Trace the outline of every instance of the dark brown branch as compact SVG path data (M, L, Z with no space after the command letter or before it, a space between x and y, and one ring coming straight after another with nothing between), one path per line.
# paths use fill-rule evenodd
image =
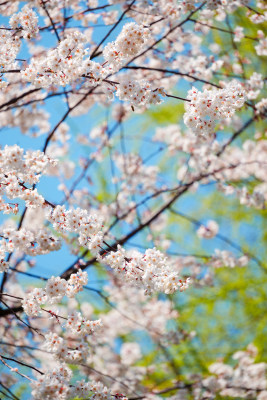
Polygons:
M100 42L97 46L92 53L91 57L90 58L92 59L96 57L97 56L97 52L101 46L106 40L114 30L119 24L122 20L123 18L126 14L131 8L133 4L134 4L136 0L132 0L132 1L125 11L122 14L118 20L108 32L105 36Z
M72 111L77 107L94 91L95 87L93 87L73 106L69 108L68 109L61 119L55 126L48 136L46 140L43 148L43 152L45 153L48 145L54 134L59 127L65 120L71 112Z
M128 69L139 70L139 69L143 70L152 71L156 71L164 73L170 73L170 74L182 76L187 77L194 80L219 88L221 88L222 87L218 85L209 81L193 76L187 73L183 73L179 71L175 70L166 69L160 68L155 68L144 66L128 66L128 65L122 68L123 69Z
M34 370L42 375L44 375L44 373L35 367L29 364L27 364L21 361L8 357L1 355L0 357L4 359L5 360L11 361L23 366L30 368Z
M43 0L41 0L42 5L45 12L48 17L50 22L52 26L58 41L59 42L60 42L60 38L58 33L54 22L50 15L50 13L49 13Z
M236 33L233 31L226 30L226 29L213 26L206 23L201 22L197 20L189 18L191 19L188 20L210 28L211 29L219 31L233 35ZM259 39L257 38L252 37L244 35L246 36L243 36L247 39L253 40L255 41L259 41Z
M244 130L248 128L255 120L255 118L250 118L239 130L234 133L231 137L222 147L217 154L217 156L219 156L223 154L223 153L230 144L239 136L244 132Z
M163 40L169 36L169 34L170 34L183 25L190 19L192 15L193 15L201 9L206 3L206 1L205 0L202 4L193 11L183 20L177 25L169 29L169 30L167 33L157 40L155 42L142 52L140 53L136 56L131 59L126 65L127 66L137 59L138 58L139 58L145 54L150 50L151 50L158 44Z
M14 98L13 98L5 103L4 103L0 105L0 109L4 108L5 107L15 103L20 100L26 96L27 96L33 93L42 90L39 88L34 88L36 89L32 89L27 92L24 93L19 96L18 96Z

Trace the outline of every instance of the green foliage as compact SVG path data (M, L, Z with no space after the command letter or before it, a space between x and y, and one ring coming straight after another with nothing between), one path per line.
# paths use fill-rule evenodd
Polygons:
M147 116L149 120L149 123L152 123L153 125L166 124L164 125L177 124L182 119L184 112L184 104L171 101L169 101L158 107L153 108L149 110L148 109Z
M15 394L19 399L22 398L23 392L24 394L27 389L27 384L23 383L24 384L18 385L20 386L16 389Z

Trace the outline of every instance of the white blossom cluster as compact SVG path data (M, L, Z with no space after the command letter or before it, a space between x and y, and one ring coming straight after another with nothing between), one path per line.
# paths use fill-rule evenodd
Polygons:
M45 335L44 348L53 354L56 360L64 363L79 364L77 363L85 362L89 354L89 345L87 341L87 336L93 334L102 328L102 320L91 320L84 318L80 312L72 311L68 316L65 326L69 337L75 338L75 348L70 348L68 340L65 339L54 332L51 332ZM55 291L59 287L62 282L59 281L53 283L54 289ZM59 320L60 316L57 313L50 311L51 315ZM46 287L46 292L48 295L48 290ZM39 291L35 288L35 292ZM54 296L52 300L54 302ZM60 284L56 285L57 282Z
M206 181L213 181L215 176L218 183L216 186L218 190L227 196L234 195L238 198L241 204L260 209L264 209L267 198L267 185L266 181L267 165L266 161L267 153L266 140L260 136L261 140L254 141L250 139L244 141L242 147L238 146L227 146L222 155L219 154L225 143L216 140L203 142L200 137L190 133L183 134L178 125L171 125L165 128L157 128L154 140L163 142L167 144L169 153L172 157L180 151L190 154L188 166L183 164L178 168L177 177L181 181L185 180L190 183L201 174L208 176ZM251 177L256 177L256 185L251 190L249 187L232 184L227 182L238 182ZM265 112L266 101L263 99L259 107L260 112ZM198 183L194 183L194 189L198 187ZM259 77L255 77L258 83Z
M137 286L131 281L126 283L123 274L120 280L117 274L113 278L113 282L116 282L116 286L110 285L104 288L108 294L110 300L116 305L117 309L112 309L107 313L102 313L100 317L103 323L103 329L98 333L97 338L100 336L102 343L109 342L113 343L115 338L129 333L136 328L135 321L138 321L141 326L149 331L154 338L158 335L166 335L168 322L178 317L177 311L173 309L169 299L159 299L155 297L146 296L142 286ZM127 303L127 321L122 319L121 316L125 309ZM97 362L98 363L107 357L103 354ZM89 304L84 304L83 313L87 309ZM104 364L108 374L109 368L108 363Z
M129 101L131 105L136 106L141 105L156 104L160 104L162 101L161 96L165 96L165 92L164 92L163 88L158 88L152 89L151 84L144 81L134 81L125 77L121 82L116 92L116 94L120 100Z
M35 137L50 132L45 143L45 151L25 151L16 145L0 149L0 210L5 214L14 214L0 230L0 272L8 272L9 262L12 273L5 274L2 285L0 335L7 336L8 342L0 344L6 354L13 358L11 371L31 380L32 400L70 400L74 399L111 400L127 400L121 393L146 400L160 400L161 396L174 400L184 400L191 397L198 400L214 399L221 396L267 400L266 363L255 364L256 350L250 345L246 351L235 353L233 367L219 362L210 367L211 377L203 380L202 375L191 375L186 381L181 377L181 388L169 397L167 381L157 381L158 371L173 385L177 360L168 357L168 351L151 362L144 362L143 346L134 341L137 329L150 338L154 348L164 353L166 347L194 338L195 332L186 332L174 302L176 296L164 296L188 289L190 280L199 288L216 284L216 268L247 267L250 258L256 260L252 253L237 255L229 251L216 249L208 255L189 255L174 248L179 239L172 228L165 230L172 221L165 212L182 193L193 193L202 185L216 183L216 189L226 195L235 195L242 205L264 209L267 199L267 133L257 132L253 138L233 140L249 126L264 118L267 110L267 99L261 98L264 87L264 73L255 72L256 61L267 54L267 43L263 30L253 38L248 23L261 24L267 19L267 5L261 0L218 0L125 0L28 0L8 0L0 3L0 14L6 16L14 15L0 31L0 128L16 128ZM143 112L151 105L159 105L165 96L176 103L185 98L172 95L176 88L183 90L184 81L199 85L188 92L184 120L186 129L178 125L159 127L153 140L163 142L163 146L151 142L151 137L142 137L141 154L147 154L145 159L131 151L127 119L134 111ZM53 275L42 288L22 289L18 276L38 262L28 257L47 254L60 248L59 236L65 241L72 255L79 257L80 251L96 255L86 263L80 260L74 267L75 271L68 280ZM107 303L100 306L74 298L87 284L88 276L83 267L93 264L95 260L110 267L104 274L99 265L91 272L99 277L97 289L86 287ZM35 187L42 174L56 176L64 198L55 205L46 200ZM90 108L97 127L81 127L77 143L86 146L86 159L80 151L74 155L77 136L72 131L72 118L81 115L89 116ZM191 217L191 222L198 226L196 235L203 239L221 238L218 223L212 220L202 225ZM133 245L126 239L143 229L144 237L156 247L142 251L126 250L118 244ZM62 99L67 110L50 131L50 120L54 125L54 104L60 105ZM209 31L221 36L228 37L232 51L226 52L220 40L210 43ZM255 61L239 50L249 39L255 50ZM246 26L233 26L236 16L229 15L239 8ZM221 140L219 131L225 127L233 129L232 139ZM97 102L105 107L107 118L100 118L94 107ZM12 368L17 359L21 357L28 368ZM1 383L8 388L17 382L1 376ZM105 191L101 192L98 178L104 171ZM107 36L97 35L97 27L105 24ZM168 118L169 109L154 118L161 122ZM40 372L32 379L31 370L37 361ZM234 113L244 105L247 97L246 110L240 117ZM19 208L23 200L30 209L21 214ZM17 321L22 306L27 322ZM44 351L39 351L40 337L44 337ZM115 40L113 34L122 24L122 29ZM78 156L81 175L76 178ZM80 374L88 376L89 382L81 380ZM228 239L228 244L237 249L238 245ZM110 247L104 239L105 235L114 245ZM59 303L60 311L53 311L55 303ZM103 231L103 221L107 221L107 231ZM162 207L156 215L155 210L162 202ZM242 129L246 117L251 118ZM156 166L149 163L154 156ZM74 364L73 373L67 364ZM110 192L114 183L114 197ZM239 81L230 81L235 75ZM111 99L115 103L110 111ZM68 276L69 269L61 276ZM182 343L182 350L189 347ZM54 158L59 158L58 167Z
M17 63L16 64L15 60L20 49L21 43L19 39L16 35L14 36L11 31L5 30L1 30L0 33L0 43L1 47L0 58L0 66L1 70L0 71L15 68ZM3 84L1 84L1 89L3 86Z
M250 2L249 0L208 0L207 5L209 8L213 10L217 8L224 10L230 13L234 12L238 7L241 7L248 6Z
M201 238L210 239L216 236L219 230L219 227L216 221L211 220L207 222L206 226L202 225L201 225L197 231L197 235Z
M234 114L235 110L243 106L245 99L245 92L241 85L235 81L233 81L228 84L222 89L204 90L202 93L193 87L188 93L187 99L191 101L185 104L186 113L184 115L184 124L191 129L196 135L203 136L207 138L211 137L215 130L216 123L226 118L231 118Z
M184 13L194 11L201 3L197 0L178 0L178 9L182 12ZM223 0L207 0L206 4L207 8L211 9L212 10L216 10L217 8L222 6L222 1L225 1ZM171 2L171 4L173 5L172 9L175 5L175 2Z
M207 7L213 10L214 9L216 9L224 3L226 3L227 0L226 1L224 0L220 1L222 0L208 0L207 3Z
M21 43L19 35L15 34L21 30L23 37L29 39L36 36L39 30L38 27L38 18L35 12L26 5L22 9L18 14L13 14L9 21L11 26L12 30L8 30L4 29L0 31L0 44L1 48L0 59L0 73L3 70L11 70L17 68L18 64L16 58L19 52L21 47ZM7 87L8 83L0 78L0 89ZM14 34L14 30L16 30Z
M35 86L45 88L54 84L55 85L65 86L80 79L84 75L89 76L91 85L96 85L98 80L105 77L105 71L100 64L96 63L88 58L88 51L84 48L84 44L86 41L86 37L78 31L75 31L67 35L66 39L62 40L56 48L47 52L44 56L33 58L31 64L24 70L21 73L23 80L33 83Z
M13 15L10 19L10 25L12 29L17 29L21 28L22 30L23 37L29 39L35 37L38 33L39 32L38 25L38 19L37 15L32 9L27 6L29 5L25 5L18 14L13 14Z
M209 56L201 54L198 55L193 58L186 54L178 54L176 63L179 67L179 71L187 74L189 70L193 76L201 79L212 80L214 75L217 71L221 69L224 64L224 60L215 58L214 55ZM188 39L186 35L183 36L185 37L181 39L181 46L185 47L186 43ZM196 28L199 29L197 24Z
M106 45L103 51L103 55L106 62L102 65L91 60L88 56L88 49L84 49L84 43L86 43L86 36L77 31L68 34L67 38L62 40L56 48L47 52L45 55L33 58L30 65L26 69L21 72L23 80L31 83L38 87L46 88L53 85L65 86L72 83L81 81L82 78L85 78L84 86L98 86L108 74L120 68L130 57L134 56L140 52L149 39L149 30L135 23L127 23L123 28L116 41ZM124 78L117 87L110 87L106 85L102 85L102 90L104 90L107 99L112 99L114 91L120 100L129 101L134 106L161 103L162 98L165 94L163 88L155 87L154 89L151 84L145 81L136 81Z
M206 5L208 9L212 10L223 9L227 9L227 11L232 12L238 7L244 6L249 4L249 0L207 0ZM180 3L184 11L192 11L196 9L196 7L200 5L200 2L197 0L189 0L183 1L185 0L179 0L179 5Z
M75 384L71 383L72 373L71 369L65 364L60 364L51 371L46 372L44 375L38 375L36 380L31 383L33 400L50 400L54 399L65 400L70 400L75 398L84 399L89 397L96 400L111 400L112 398L110 391L100 382L93 381L89 382L85 382L84 380L76 381ZM127 400L125 397L123 400Z
M261 37L259 40L259 44L255 46L255 47L257 54L257 55L262 56L267 56L267 37Z
M198 137L192 134L188 133L186 135L182 133L180 126L172 124L165 127L158 127L154 136L153 140L161 142L166 143L168 147L168 151L171 156L177 154L177 151L192 152L198 144Z
M9 263L4 259L6 254L9 250L9 247L5 240L1 240L0 243L0 273L5 272L7 271L9 267Z
M90 354L90 360L94 363L95 369L115 378L114 382L109 382L109 387L112 393L125 393L125 383L131 392L136 391L143 393L143 389L140 383L151 369L136 364L137 361L141 359L142 353L139 343L128 342L124 342L120 348L119 357L117 351L114 352L114 342L117 337L124 337L134 331L138 324L138 329L145 330L156 342L166 335L168 330L167 323L178 316L177 311L173 310L170 299L159 300L156 296L151 297L144 294L144 290L124 281L124 276L120 280L118 276L114 276L115 287L110 285L105 288L112 303L116 304L116 308L112 308L108 313L104 313L100 315L103 325L103 329L95 336L89 336L88 339L93 348L93 354ZM88 309L89 303L83 305L83 312ZM127 308L127 318L122 317ZM96 373L93 379L99 379ZM96 340L98 345L94 346Z
M58 367L54 368L51 372L47 372L43 375L38 375L36 380L31 383L32 391L32 395L34 400L40 400L56 398L63 400L69 399L72 395L70 387L69 382L72 376L70 368L65 365L59 365Z
M215 268L228 267L232 268L237 267L242 267L247 266L247 265L249 261L249 257L246 255L236 258L230 251L215 249L215 253L212 257L210 264Z
M70 332L76 336L86 336L87 334L91 334L97 331L102 328L102 321L100 320L93 320L95 321L86 320L82 317L81 313L74 311L73 313L68 316L68 321L67 319L66 327Z
M67 282L64 278L56 277L52 276L47 282L46 287L43 289L35 288L28 293L24 298L22 302L23 308L26 314L30 316L37 316L41 310L41 305L46 303L53 304L61 301L64 296L71 298L75 296L78 293L83 290L83 286L87 285L88 277L87 272L80 270L76 273L71 275L70 279Z
M262 114L267 113L267 98L262 98L264 99L260 99L262 100L258 102L255 106L258 114Z
M142 254L136 251L129 259L124 249L119 245L116 252L112 251L102 259L106 263L120 275L123 275L124 279L133 283L137 286L145 288L145 294L150 294L153 292L163 292L167 294L173 293L178 290L183 291L187 289L189 285L190 278L188 278L184 281L182 281L179 275L168 266L167 259L160 251L155 248L146 250L145 254Z
M0 243L0 273L7 269L7 263L4 262L4 257L6 252L11 253L15 251L21 251L28 255L33 256L46 254L51 252L59 250L61 246L61 242L55 237L46 229L31 230L22 228L20 230L16 230L13 228L7 228L3 230L2 238L4 238Z
M59 336L57 333L51 333L45 335L44 348L53 353L56 360L72 364L77 364L82 362L86 362L87 358L89 354L89 346L86 340L80 338L76 341L75 345L75 349L70 349L68 346L68 341Z
M142 355L141 352L139 344L135 342L125 342L121 347L120 354L121 360L123 364L128 365L134 364L137 360L141 358Z
M266 399L267 393L266 363L255 363L255 359L257 355L257 349L254 345L250 344L245 351L239 351L234 354L232 358L237 361L237 365L233 367L222 362L216 362L209 367L210 372L216 376L207 377L202 383L207 391L213 394L218 393L223 397L240 398L255 398L258 400L262 400Z
M67 232L78 233L79 235L78 239L80 244L87 247L93 254L97 254L100 250L103 240L103 235L102 231L103 223L103 218L95 214L91 214L86 210L78 208L76 209L66 210L65 206L57 206L48 213L47 218L53 225L53 226L57 231L62 233Z
M258 209L263 209L265 208L266 198L266 185L264 184L254 188L255 189L251 192L250 193L247 187L237 188L233 186L229 185L224 185L220 184L219 186L218 184L218 190L226 194L227 195L236 195L240 202L240 204L245 205L248 207L252 207Z
M104 68L100 64L93 61L88 57L88 49L84 49L84 43L86 43L86 36L77 31L68 34L67 38L60 42L56 49L49 51L43 56L33 58L31 64L24 70L21 73L24 80L32 83L36 86L46 88L54 84L64 86L79 80L85 76L85 86L96 86L103 79L114 69L114 64L118 68L123 61L139 52L147 41L149 34L149 30L134 23L130 23L125 25L115 42L109 43L104 49L103 54L107 64ZM150 85L146 84L135 89L136 101L157 104L160 100L158 94L162 94L162 89L157 89L154 91L150 90ZM118 96L122 99L122 92L118 88ZM109 96L112 98L113 91L109 88ZM136 81L135 85L139 85Z
M183 1L185 0L180 0L178 3L182 11L183 10L185 12L189 12L194 10L196 9L197 1L198 0L189 0Z
M151 165L145 165L141 157L134 153L128 153L124 154L116 153L114 156L114 161L120 172L120 176L114 177L113 182L120 185L120 190L115 201L109 206L109 210L118 216L123 216L127 222L132 223L135 217L135 208L136 204L133 200L133 196L138 194L143 195L155 191L157 183L158 175L159 170L157 166Z
M9 85L4 89L0 90L0 107L7 103L16 97L19 92L22 96L28 93L27 98L28 100L33 102L33 105L29 107L22 107L16 110L9 109L1 113L0 124L1 129L9 127L14 127L19 128L22 134L27 134L33 137L39 136L49 131L50 127L49 119L50 115L45 109L38 107L34 104L36 100L45 97L46 93L41 94L37 91L29 91L28 86L24 86L22 90L19 80L16 84ZM5 74L4 76L6 77L9 75ZM1 29L0 32L1 35Z
M120 180L122 181L121 186L121 191L126 190L129 192L127 193L136 194L139 190L141 194L146 193L154 189L157 181L157 177L159 172L159 168L154 165L145 165L141 157L134 153L129 153L125 154L116 154L114 158L117 166L121 172L120 178L117 178L116 182Z
M122 66L125 61L138 54L144 47L150 38L150 34L149 29L145 28L144 27L133 22L124 25L122 30L115 41L108 44L104 47L103 53L104 59L108 62L108 66L114 71L118 70Z
M264 80L262 74L256 73L258 72L253 72L253 73L250 77L250 78L246 83L247 95L248 99L256 99L259 95L264 86Z
M19 198L25 201L27 207L35 208L43 205L45 201L43 197L39 194L36 189L29 189L25 186L25 182L31 185L35 184L39 181L40 175L46 173L47 168L51 165L56 165L56 161L51 159L42 152L38 150L36 151L27 151L24 155L24 150L17 145L9 146L6 145L4 149L0 151L0 196L5 195L10 199ZM1 196L0 207L5 212L10 212L10 209L4 205Z

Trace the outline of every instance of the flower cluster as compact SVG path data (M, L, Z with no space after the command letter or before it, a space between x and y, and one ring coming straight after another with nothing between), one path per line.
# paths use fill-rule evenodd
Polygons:
M247 91L247 95L248 99L256 99L259 95L261 90L264 86L264 80L262 74L256 73L258 72L253 72L253 73L250 77L250 78L246 83Z
M229 185L224 185L220 184L219 186L218 184L218 190L221 191L227 195L232 195L234 194L239 198L240 204L246 205L247 207L251 207L259 209L263 209L265 208L266 198L266 188L265 184L259 186L254 188L253 192L249 192L248 188L247 187L237 188L233 186Z
M109 208L112 212L118 216L124 216L125 220L130 223L133 222L133 218L135 217L135 208L136 204L133 200L133 196L140 194L142 195L155 190L158 176L158 170L157 166L149 165L144 165L142 158L138 155L134 153L125 153L127 154L114 153L114 160L121 173L119 177L114 177L113 182L120 185L120 191L117 196L116 201L111 204Z
M163 292L167 294L173 293L178 290L182 291L188 288L190 278L187 278L184 282L176 272L173 272L170 266L168 266L167 259L158 249L147 249L144 255L138 252L131 255L131 258L127 257L125 250L119 245L116 252L111 252L103 258L103 261L116 271L117 274L122 275L125 280L135 284L136 285L144 288L146 294L150 294L153 292Z
M216 10L225 9L229 12L233 12L236 8L241 6L244 5L248 5L248 0L206 0L206 5L209 10ZM191 11L195 10L198 5L199 7L199 1L195 0L189 0L183 1L185 0L179 0L179 4L182 6L184 11Z
M46 301L46 294L45 290L37 288L35 288L28 293L22 301L22 305L25 313L29 316L37 316L39 313L41 309L41 305Z
M23 37L29 39L35 37L39 31L38 26L38 18L36 14L32 9L27 6L29 5L25 5L19 13L13 15L10 19L10 25L12 29L17 29L21 28L22 29Z
M1 30L0 33L0 44L1 48L0 59L0 70L6 70L10 69L15 68L17 64L15 60L20 49L21 44L20 39L16 36L13 35L11 31L5 30Z
M78 208L76 209L68 210L63 206L57 206L49 212L47 217L50 222L53 223L53 227L60 232L71 232L79 234L78 240L81 245L86 245L92 253L97 254L100 250L101 244L102 246L103 236L102 230L103 224L103 219L99 216L95 214L91 214L86 210Z
M207 3L207 7L212 10L215 9L216 9L220 6L221 6L224 0L223 1L219 0L208 0Z
M113 397L107 387L100 382L99 382L93 381L90 386L90 390L92 393L92 399L95 400L112 400L112 396ZM127 398L121 395L117 397L115 394L115 398L119 398L122 400L127 400Z
M234 42L240 42L244 37L245 36L243 32L244 30L244 28L239 26L237 26L234 31Z
M88 335L91 335L102 328L102 324L101 320L94 320L92 321L83 317L81 313L74 311L68 316L65 326L68 333L72 335L70 336L75 338L75 348L71 349L68 345L68 341L61 337L56 333L51 332L51 333L45 335L45 339L44 346L48 351L53 353L56 360L74 364L85 362L89 354L89 346L86 340ZM50 311L53 317L60 318L57 314Z
M267 98L263 98L262 100L258 102L255 106L258 114L263 114L267 113Z
M51 371L53 372L47 372L43 375L38 375L37 379L31 382L33 400L37 400L57 398L61 400L65 400L69 399L72 395L70 387L69 382L72 376L70 368L65 365L60 365Z
M184 124L188 127L197 135L207 137L211 137L215 130L216 123L223 120L223 119L232 117L236 109L237 109L243 106L245 99L245 92L241 85L235 81L228 84L222 89L204 90L202 93L193 87L188 93L187 99L191 101L185 104L186 112L184 115Z
M78 381L73 384L71 383L72 373L71 369L64 363L59 365L52 370L47 372L42 375L38 375L36 380L31 382L33 400L55 399L64 400L70 400L74 398L84 399L89 397L96 400L111 400L112 398L110 391L100 382L90 381L92 382L86 382L83 380ZM127 400L124 396L121 400Z
M126 365L130 365L135 363L138 359L140 359L142 355L139 344L134 342L125 342L121 347L120 354L122 363Z
M34 316L38 315L41 309L41 305L45 303L52 304L56 303L61 301L64 296L71 298L75 296L79 292L83 290L83 286L87 284L88 278L87 272L79 270L76 274L71 274L69 281L61 278L52 276L47 282L46 287L42 289L35 288L26 295L22 302L23 308L26 314L30 316Z
M212 258L210 264L215 268L228 267L232 268L237 267L243 267L247 265L249 261L249 257L246 255L244 255L238 258L233 255L230 251L215 249L215 254Z
M117 38L115 42L111 42L104 48L103 53L104 58L108 63L109 67L114 71L121 67L124 61L138 54L142 50L144 46L150 38L150 34L149 29L143 27L133 22L124 25L122 31Z
M177 153L177 151L190 152L197 146L197 142L198 138L194 135L187 134L183 136L181 129L178 125L169 125L163 128L162 127L158 127L154 136L153 140L156 141L162 142L167 144L169 152L171 156Z
M114 158L117 166L121 172L121 177L117 178L116 182L120 180L122 181L121 187L121 191L126 190L131 194L135 194L139 192L142 194L153 190L156 184L159 171L158 167L153 165L145 165L141 157L134 153L128 153L126 154L116 154Z
M237 361L237 365L233 367L222 362L216 362L209 367L210 372L216 376L207 377L202 383L203 385L209 393L209 398L211 394L219 393L222 397L243 398L249 397L252 398L256 398L260 400L266 399L267 393L266 364L264 363L256 363L254 362L257 355L257 350L254 345L250 344L245 351L238 351L233 355L233 359Z
M5 272L7 271L9 267L9 263L8 262L4 260L6 251L10 250L9 249L9 247L5 240L1 240L0 243L0 273Z
M15 230L14 228L7 228L3 230L2 237L7 240L2 240L0 246L1 255L1 259L4 258L5 252L21 251L28 255L33 256L46 254L52 251L57 251L61 246L61 242L48 231L49 230L44 229L33 231L35 230L27 230L23 228L19 230Z
M255 47L257 54L257 55L262 56L267 56L267 37L264 37L264 34L260 34L259 45L258 43ZM259 35L259 30L258 33Z
M70 332L76 336L86 336L87 334L91 334L97 331L102 328L102 324L101 320L96 320L92 321L84 319L81 314L81 313L74 311L73 313L68 316L68 321L67 319L66 327Z
M211 220L207 222L206 226L202 225L201 225L197 231L197 235L201 238L210 239L216 236L218 232L219 228L218 224L215 221Z
M247 267L250 259L261 265L262 261L250 249L242 251L236 238L227 239L215 221L199 222L191 216L176 212L171 206L186 195L195 207L202 192L236 197L226 201L264 210L267 199L267 135L261 122L266 117L267 101L264 97L265 79L262 56L266 55L267 44L264 32L254 27L267 19L267 6L263 0L105 0L7 0L0 3L0 14L4 16L0 34L0 130L11 129L17 143L21 142L20 134L31 134L31 139L22 136L26 147L45 151L25 151L17 145L0 148L0 211L7 215L0 229L0 270L2 281L0 312L0 334L3 338L0 362L20 379L28 377L33 393L21 394L34 400L70 400L75 399L110 400L127 400L121 393L146 400L160 400L161 396L174 400L192 398L200 400L225 396L267 400L266 365L253 363L257 352L251 345L246 351L235 354L232 366L219 362L209 368L212 376L204 380L196 364L190 376L179 375L179 383L172 379L177 377L175 349L190 350L190 341L196 333L186 331L188 312L184 311L189 296L177 307L178 298L183 300L182 291L194 285L198 291L216 287L218 275L234 274L232 268ZM192 223L199 238L210 239L217 237L227 244L226 250L213 248L210 240L208 254L191 247L183 225L174 222L181 217ZM53 271L54 276L43 277L39 258L50 259L49 253L60 248L62 241L68 251L60 251L62 274ZM42 174L54 176L52 190L58 184L52 201L51 187L38 185ZM21 383L2 376L4 391L12 394ZM43 287L24 287L23 273L43 282ZM155 112L153 105L159 105L165 96L173 102ZM151 106L147 123L141 126L140 114ZM150 354L143 352L144 337L152 346ZM181 102L185 103L184 125L180 124ZM90 265L91 286L87 288L88 274L83 270ZM200 311L207 320L208 306L204 304ZM241 51L240 41L248 44L248 52ZM71 257L79 260L68 267ZM157 129L154 138L151 131L156 123ZM84 288L89 292L88 297L80 293ZM186 94L181 93L186 87L193 88ZM246 107L240 116L238 111L245 103ZM198 246L204 243L192 235ZM132 124L127 120L137 114ZM257 212L257 222L264 212ZM255 276L246 268L242 272ZM248 278L249 289L254 281ZM244 212L252 211L239 205ZM178 119L176 126L168 124ZM256 278L262 278L260 268ZM224 39L229 45L225 52ZM21 204L27 206L22 214ZM18 316L22 309L25 317Z
M75 349L70 349L66 340L59 336L55 333L50 333L45 335L45 339L44 346L48 351L53 353L56 360L61 361L72 364L77 364L83 362L85 362L89 354L89 347L87 342L82 338L76 341Z
M129 101L131 105L135 106L153 104L160 104L162 101L160 96L165 96L164 90L162 88L158 88L152 89L151 84L144 81L134 81L130 79L126 78L121 81L116 93L120 100Z
M181 9L185 12L187 12L195 10L196 6L196 0L189 0L183 1L185 0L180 0L179 3Z
M56 85L65 86L85 76L90 78L90 85L96 85L99 80L105 76L105 70L101 66L101 65L90 60L87 55L88 51L84 49L83 45L86 41L86 37L78 31L75 31L67 35L66 39L61 41L57 48L49 51L44 56L36 57L26 69L21 72L23 80L33 83L36 87L48 87L54 84Z
M118 279L118 275L112 277L114 282L116 282L116 286L110 285L104 288L107 293L108 293L110 301L116 305L116 309L112 309L107 313L102 313L100 316L103 323L103 329L98 333L97 337L101 336L101 342L112 341L117 337L130 333L131 331L135 329L135 321L137 321L154 336L163 335L167 332L168 321L178 317L178 314L176 310L172 309L171 301L167 298L161 300L157 297L146 296L142 286L137 286L134 284L125 284L124 275L122 279ZM127 321L122 320L121 315L125 310L126 305L127 303ZM121 357L124 352L122 348L121 353ZM88 305L87 304L83 311L87 309ZM138 351L134 351L135 355Z
M36 189L29 189L25 186L25 182L31 185L35 184L39 181L40 175L46 173L47 168L52 165L56 165L55 160L51 160L50 158L40 151L28 151L24 154L23 149L16 145L11 146L7 146L2 150L0 150L0 195L5 194L9 199L20 198L26 201L26 206L35 208L43 205L45 201L43 197L39 194Z

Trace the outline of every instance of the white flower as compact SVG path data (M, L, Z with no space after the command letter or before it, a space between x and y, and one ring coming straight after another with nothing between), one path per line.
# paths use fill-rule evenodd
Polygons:
M222 89L204 90L202 93L193 87L188 93L187 99L191 102L186 102L185 106L186 112L184 115L184 123L197 135L203 136L207 138L211 137L214 132L215 128L217 122L221 122L226 118L233 116L236 109L242 107L245 101L245 92L241 85L237 81L232 81Z
M124 363L122 364L129 365L134 364L137 360L141 358L142 355L140 347L138 344L139 343L131 343L127 342L122 344L120 352L121 360Z
M22 301L22 305L25 313L29 316L36 316L40 313L41 309L40 305L46 302L46 294L44 290L37 288L35 288L25 296L25 297Z
M49 302L52 303L58 302L66 295L68 284L66 280L59 277L56 277L52 276L47 282L45 290L46 290L47 297Z
M104 48L103 53L105 60L109 63L109 67L114 71L118 69L122 65L124 61L138 54L142 50L144 46L147 42L150 36L149 29L143 27L133 22L125 24L121 32L115 41L110 43Z
M158 250L156 248L152 249L147 249L144 255L137 252L131 257L127 257L125 250L119 245L116 252L111 252L103 258L104 262L106 263L120 275L124 275L125 279L139 287L143 287L146 294L150 294L153 292L163 292L167 294L173 293L178 290L182 291L188 288L190 280L188 277L185 281L182 281L180 276L176 273L172 271L171 266L168 265L167 258Z
M36 14L32 9L27 6L29 5L25 5L18 14L14 14L10 19L10 26L14 29L19 28L20 25L23 33L23 37L29 39L36 36L39 31L38 26L38 18Z
M201 225L197 231L197 235L201 238L210 239L216 236L219 230L219 226L218 225L215 221L211 220L207 222L206 226L202 225Z

